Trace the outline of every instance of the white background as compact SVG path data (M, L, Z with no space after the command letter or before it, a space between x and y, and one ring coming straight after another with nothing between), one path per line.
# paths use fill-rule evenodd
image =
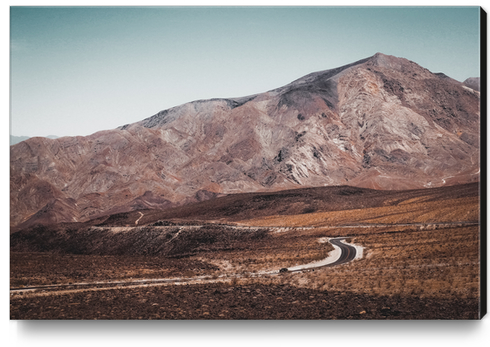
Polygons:
M85 1L81 2L67 1L44 2L36 1L2 3L0 24L2 36L2 87L3 133L1 150L3 183L0 187L3 206L2 213L4 224L2 263L2 276L1 327L2 331L1 340L9 346L114 346L166 345L181 346L300 346L331 346L338 343L344 343L348 346L442 346L446 347L459 346L487 346L490 340L490 319L487 315L482 321L267 321L214 322L210 321L142 321L101 321L97 322L83 321L9 321L9 286L8 195L7 183L8 177L8 155L9 73L8 63L9 31L9 5L184 5L334 5L393 5L388 1L346 1L338 2L305 1L301 2L271 1L227 1L215 2L203 1L167 2L145 1L138 3L130 3L122 1ZM396 5L449 5L480 6L489 11L488 1L473 2L437 1L410 1Z

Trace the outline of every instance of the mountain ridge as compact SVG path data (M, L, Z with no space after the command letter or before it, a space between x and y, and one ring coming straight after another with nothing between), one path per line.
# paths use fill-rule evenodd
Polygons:
M334 185L347 185L379 189L415 189L479 181L479 93L461 83L430 71L409 60L377 53L373 56L338 68L311 73L279 88L245 97L197 100L162 111L140 121L111 130L104 130L85 137L67 137L54 140L32 139L11 147L11 225L18 225L26 222L40 210L54 199L74 199L77 213L67 211L66 220L86 220L111 211L123 212L154 204L164 207L176 206L199 199L196 194L205 199L224 194Z

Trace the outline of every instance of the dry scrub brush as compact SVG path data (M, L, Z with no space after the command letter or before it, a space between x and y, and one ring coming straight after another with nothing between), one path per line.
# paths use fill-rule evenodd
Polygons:
M478 221L480 208L479 197L465 197L467 198L451 199L425 202L413 201L406 201L394 206L347 210L284 216L272 216L254 219L247 221L241 221L241 223L256 226L298 227L305 226L329 226L364 223L369 224L376 223L385 224L408 223L435 223L469 221Z
M478 227L474 226L429 231L409 230L393 233L366 235L360 235L353 238L353 242L364 246L369 257L336 267L329 267L317 269L313 272L298 273L293 275L305 280L299 281L300 285L315 289L349 291L372 294L405 295L423 297L445 297L474 298L479 296L479 232ZM290 283L290 277L283 276L276 280Z

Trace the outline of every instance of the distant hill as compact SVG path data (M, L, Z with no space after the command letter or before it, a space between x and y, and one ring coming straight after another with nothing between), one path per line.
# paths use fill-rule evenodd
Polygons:
M10 135L10 146L11 146L26 140L30 138L31 137L25 136L18 136ZM45 137L51 139L55 139L59 138L58 136L54 135L50 135L48 136Z
M26 140L30 138L27 136L18 136L10 135L10 146L11 146Z
M473 89L477 91L480 91L480 77L473 77L466 79L463 83L464 85Z

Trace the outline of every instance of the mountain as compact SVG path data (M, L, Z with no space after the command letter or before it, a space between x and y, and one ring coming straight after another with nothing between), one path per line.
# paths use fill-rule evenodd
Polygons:
M436 74L408 60L378 53L373 56L338 68L312 73L274 90L245 97L194 101L158 113L141 121L83 137L33 138L10 147L11 189L11 225L20 227L45 220L37 212L56 213L58 223L62 218L53 201L65 202L65 221L82 221L108 214L147 208L163 209L234 193L268 191L310 187L342 185L379 189L416 189L479 181L480 155L480 93L443 74Z
M463 83L464 85L475 90L476 91L480 91L480 78L478 77L467 78Z

